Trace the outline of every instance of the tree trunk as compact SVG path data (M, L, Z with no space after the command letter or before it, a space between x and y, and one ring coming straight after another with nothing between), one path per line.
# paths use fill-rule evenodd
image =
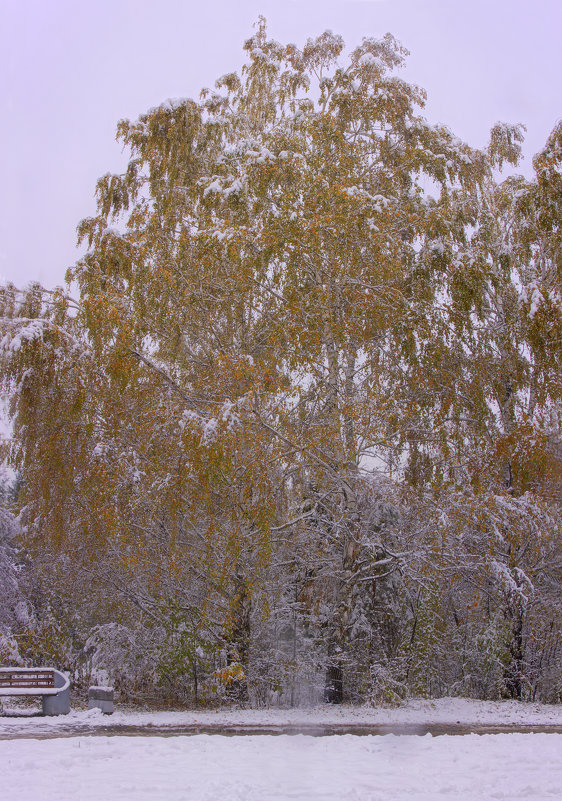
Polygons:
M515 609L511 608L509 614L512 619L512 633L511 640L509 644L510 660L506 666L504 672L504 684L509 697L518 700L522 700L523 693L523 612L518 604Z
M326 703L335 704L341 704L343 701L343 672L341 664L337 659L332 658L327 667L324 694L324 699Z
M243 577L237 576L238 592L235 599L232 614L232 621L228 637L226 653L227 666L239 671L238 675L234 674L227 687L226 696L235 703L246 703L249 698L247 678L248 659L250 638L250 599L247 592L246 582Z

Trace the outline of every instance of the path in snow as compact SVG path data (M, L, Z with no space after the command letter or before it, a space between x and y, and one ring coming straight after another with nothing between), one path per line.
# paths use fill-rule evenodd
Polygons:
M445 698L433 700L410 700L398 708L323 705L311 708L279 709L207 709L164 711L123 708L118 705L113 716L105 716L98 710L73 709L68 716L44 717L25 706L5 707L6 716L0 716L0 739L61 737L95 735L105 735L256 734L292 734L303 733L319 736L348 733L359 734L440 734L549 732L562 733L562 704L548 705L510 701L495 702L456 698Z
M60 718L58 727L53 725L41 716L44 725L38 723L30 730L28 717L10 719L20 721L21 727L12 726L3 730L0 724L0 740L25 739L47 739L86 736L186 736L207 735L234 736L257 736L304 735L316 737L351 735L358 736L383 736L392 734L398 736L424 736L428 734L435 736L462 736L470 734L544 733L562 734L562 725L510 724L411 723L381 724L314 723L284 724L258 724L212 723L173 725L157 725L150 723L141 725L95 721L96 725L71 721L65 725Z

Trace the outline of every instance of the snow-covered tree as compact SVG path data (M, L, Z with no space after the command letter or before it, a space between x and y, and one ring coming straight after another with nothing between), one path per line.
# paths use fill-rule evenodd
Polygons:
M396 74L407 52L391 37L366 39L346 56L342 39L328 31L300 49L270 41L263 20L245 46L248 59L240 74L225 75L198 100L171 100L117 129L130 157L124 173L99 179L97 215L79 223L79 237L90 249L69 273L67 291L3 289L3 382L11 397L14 430L13 460L22 473L21 514L28 550L53 577L65 619L77 608L82 642L90 630L127 632L143 625L163 667L196 691L200 675L222 678L231 696L298 697L300 683L316 693L321 674L327 701L401 694L430 663L439 663L437 621L447 603L445 626L458 619L458 600L472 602L474 581L508 623L507 658L503 677L521 696L521 631L534 628L528 582L544 603L560 577L544 566L558 543L552 494L558 487L559 318L558 133L537 160L537 181L496 182L494 169L519 157L520 128L496 125L487 151L475 150L421 116L425 94ZM493 614L474 626L490 631ZM461 679L453 670L441 690Z

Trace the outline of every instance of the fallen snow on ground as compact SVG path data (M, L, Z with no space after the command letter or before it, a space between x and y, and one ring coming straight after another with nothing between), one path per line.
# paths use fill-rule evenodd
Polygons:
M560 798L562 783L562 734L502 734L458 737L374 736L357 737L349 735L314 738L301 735L226 737L207 735L164 737L83 737L43 740L24 739L0 742L0 753L2 798L20 801L236 801L304 800L309 801L435 801L440 798L477 801L500 799L538 801Z
M511 701L489 702L458 698L444 698L431 701L413 699L400 708L377 708L324 705L312 708L286 709L230 709L183 711L142 711L117 708L112 716L102 715L99 710L73 710L69 715L56 717L0 717L0 735L24 728L32 738L34 728L40 729L87 725L91 727L109 725L151 726L214 725L247 725L352 724L370 725L430 724L501 725L562 725L562 705L544 705ZM5 698L5 709L9 706Z

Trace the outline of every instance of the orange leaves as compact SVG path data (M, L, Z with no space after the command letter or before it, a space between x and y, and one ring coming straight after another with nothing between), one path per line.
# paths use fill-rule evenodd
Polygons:
M518 495L529 492L553 501L557 500L562 482L562 462L556 448L555 441L533 421L526 419L517 424L511 431L498 439L494 455L495 463L501 465L506 463L510 465L513 491Z

